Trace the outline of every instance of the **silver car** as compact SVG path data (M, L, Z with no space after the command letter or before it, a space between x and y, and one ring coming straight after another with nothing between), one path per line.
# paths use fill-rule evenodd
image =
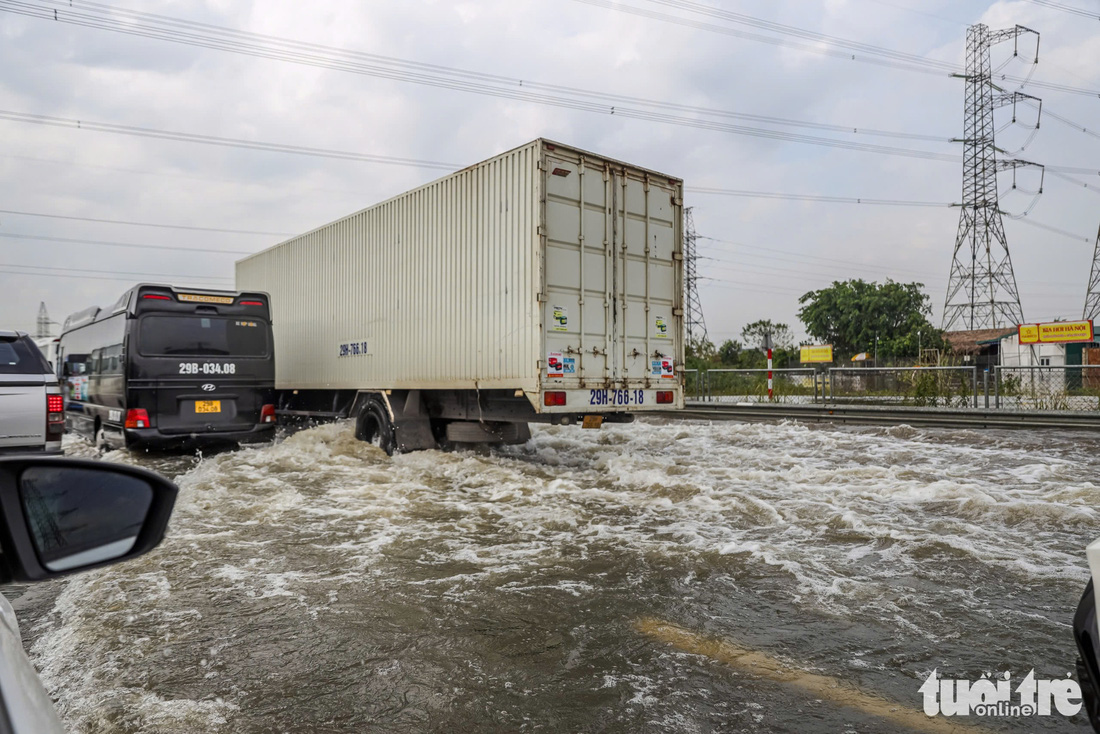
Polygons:
M158 545L164 535L178 491L173 483L145 469L102 462L54 457L24 456L0 458L0 584L42 581L123 561L144 554ZM0 596L0 732L7 734L65 734L54 705L23 649L19 629L11 605Z
M0 330L0 454L21 453L61 453L61 443L64 430L64 400L58 381L46 359L30 337L24 332Z

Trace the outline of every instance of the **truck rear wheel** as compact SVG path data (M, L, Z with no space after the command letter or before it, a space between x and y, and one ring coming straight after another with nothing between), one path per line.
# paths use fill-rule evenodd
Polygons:
M396 445L394 428L387 409L380 401L372 398L365 403L358 416L356 426L356 438L372 444L380 448L388 455L393 456Z

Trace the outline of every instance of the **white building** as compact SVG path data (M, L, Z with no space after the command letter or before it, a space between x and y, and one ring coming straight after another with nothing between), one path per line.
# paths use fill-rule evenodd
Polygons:
M1066 362L1066 344L1020 344L1018 332L1004 337L1000 341L1000 364L1005 367L1016 366L1064 366Z

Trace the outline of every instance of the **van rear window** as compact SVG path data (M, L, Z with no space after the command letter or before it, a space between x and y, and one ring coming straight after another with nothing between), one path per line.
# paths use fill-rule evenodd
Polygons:
M36 375L47 374L51 372L49 365L35 344L26 337L0 337L0 374L32 374Z
M262 320L218 317L186 316L158 316L145 316L141 319L138 338L139 352L145 356L219 356L262 357L268 355L268 324Z

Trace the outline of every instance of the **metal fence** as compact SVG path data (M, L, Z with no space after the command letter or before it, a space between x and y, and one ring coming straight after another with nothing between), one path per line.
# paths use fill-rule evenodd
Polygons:
M837 367L818 370L809 368L773 370L772 402L790 404L836 404L978 408L1027 411L1100 411L1100 365L1069 365L1065 366L996 366L991 372L973 367L921 367L861 368ZM686 370L685 388L688 399L715 402L768 402L767 369Z
M768 369L713 369L706 371L703 381L705 400L720 402L768 402ZM811 403L820 402L821 396L817 372L811 368L772 369L773 381L771 401L781 403Z
M826 371L827 390L830 402L841 403L941 407L978 407L979 397L977 367L884 367L880 368L832 368Z
M1100 411L1100 365L1070 365L1066 366L995 366L994 394L996 407L1011 410L1088 411Z

